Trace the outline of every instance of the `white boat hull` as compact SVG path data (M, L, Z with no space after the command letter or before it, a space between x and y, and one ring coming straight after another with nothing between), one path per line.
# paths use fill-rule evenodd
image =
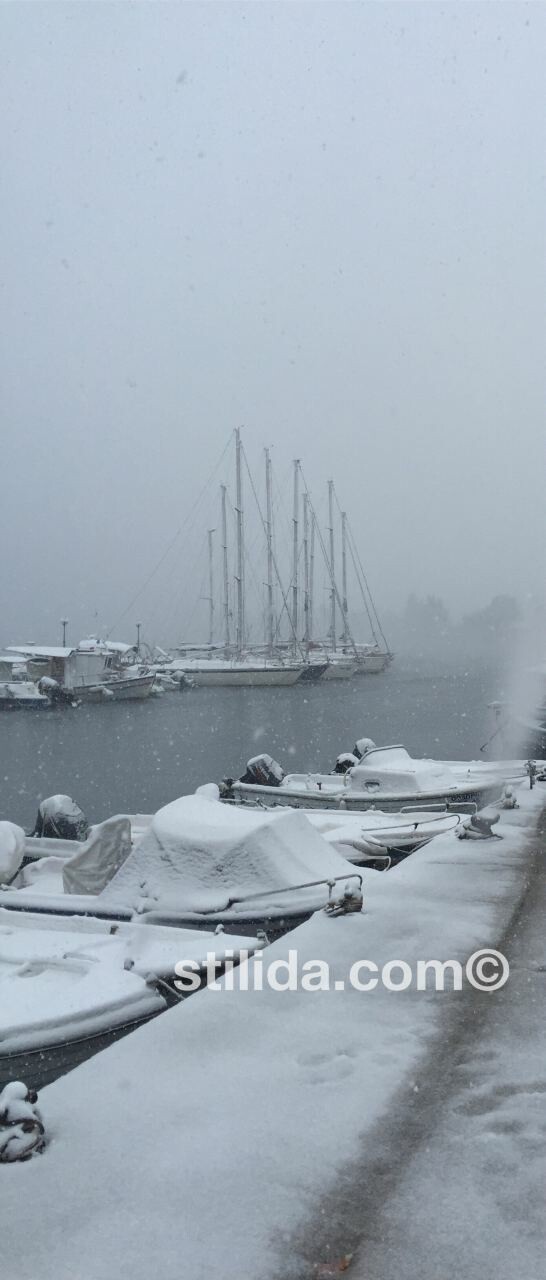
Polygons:
M125 678L101 682L94 685L86 685L64 690L76 701L88 702L117 701L122 701L140 699L150 696L155 682L155 675Z
M372 654L374 653L359 657L357 668L357 674L376 674L381 673L387 668L390 663L391 659L390 655L382 653Z
M321 678L323 681L342 680L348 680L354 677L357 670L357 666L356 661L354 664L348 663L331 661L326 667Z
M238 782L232 783L231 792L234 799L259 801L263 804L271 806L286 806L299 809L339 809L343 812L364 812L369 809L378 808L386 812L396 812L409 806L422 808L429 805L447 805L476 804L479 808L499 796L504 783L489 779L479 784L420 792L409 792L396 794L379 791L373 794L346 789L322 791L262 786Z
M222 686L231 687L254 687L293 686L299 679L302 668L278 668L244 667L208 668L204 665L200 667L189 667L185 669L195 686L218 687Z
M40 693L34 682L28 681L16 681L14 682L0 682L0 709L10 710L15 709L33 709L49 707L49 699Z

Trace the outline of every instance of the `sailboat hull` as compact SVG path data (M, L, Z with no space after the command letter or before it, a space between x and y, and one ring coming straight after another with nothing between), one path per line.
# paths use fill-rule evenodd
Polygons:
M340 680L349 680L356 674L357 668L356 663L339 662L331 661L326 667L321 678L323 681Z
M302 668L291 668L245 667L227 666L223 669L203 666L189 666L186 670L195 686L220 687L253 687L292 686L299 680Z
M383 672L389 665L392 659L390 654L384 653L372 653L359 657L358 664L356 670L357 674L377 674Z

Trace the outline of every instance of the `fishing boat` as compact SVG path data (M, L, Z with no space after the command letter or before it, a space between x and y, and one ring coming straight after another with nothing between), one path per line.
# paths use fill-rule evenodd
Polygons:
M238 780L225 780L222 793L226 798L236 800L259 800L266 805L283 805L295 808L318 809L337 808L354 811L363 811L374 808L393 812L411 805L447 804L451 805L474 804L480 807L500 795L504 784L525 777L526 767L523 762L439 761L432 759L413 759L402 745L379 747L368 745L359 761L350 753L346 771L329 773L284 773L280 765L269 756L261 755L248 761L245 774Z
M154 689L155 674L129 671L120 664L119 646L113 647L107 644L85 642L79 647L28 645L9 647L9 653L15 655L26 662L28 673L36 682L41 693L54 705L71 705L83 702L124 701L148 697ZM123 650L129 650L131 646L123 646Z

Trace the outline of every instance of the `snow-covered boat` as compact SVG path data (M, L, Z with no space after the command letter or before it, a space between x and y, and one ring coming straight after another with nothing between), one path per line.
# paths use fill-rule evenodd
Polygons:
M132 671L120 665L120 646L87 642L82 642L84 647L49 646L29 645L10 648L10 652L26 663L29 674L38 684L39 689L52 704L70 703L132 700L150 696L154 688L155 674L151 672L142 674L141 670ZM130 652L131 646L121 646L125 651Z
M380 747L371 744L357 763L351 763L344 773L286 773L270 756L261 755L249 761L244 775L238 780L226 780L223 791L226 798L237 800L257 799L266 805L282 805L297 808L339 808L347 810L363 811L372 808L394 811L408 806L477 804L478 808L500 795L504 783L525 776L526 768L523 762L441 761L430 759L413 759L402 745Z
M21 1079L38 1089L168 1007L184 995L172 985L181 959L205 980L207 956L214 955L217 974L222 972L227 957L237 963L242 951L251 955L261 943L251 938L136 924L111 923L100 919L65 918L0 909L0 1089L11 1080Z
M48 698L40 692L35 681L27 678L24 660L21 655L7 654L0 656L0 709L27 709L46 708L50 705Z
M311 824L329 844L355 865L374 865L380 869L395 863L429 843L433 839L457 829L463 820L463 815L445 810L439 812L423 811L391 813L369 810L365 814L345 813L332 809L324 810L311 809L303 811Z
M0 905L14 910L88 916L113 921L139 920L208 930L220 926L229 933L248 934L264 928L268 937L277 936L328 903L349 883L356 889L359 878L353 865L319 834L302 814L221 805L217 786L210 784L192 796L186 796L158 811L151 820L142 820L141 836L132 843L130 820L120 815L92 828L87 841L72 843L67 857L57 843L57 853L23 866L21 853L17 875L12 867L8 885L0 891Z

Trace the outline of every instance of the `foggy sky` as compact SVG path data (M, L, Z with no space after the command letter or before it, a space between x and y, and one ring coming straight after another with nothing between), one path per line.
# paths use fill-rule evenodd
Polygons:
M546 8L531 4L377 4L53 3L1 6L0 395L4 432L0 643L58 639L60 616L69 616L71 639L114 625L132 640L137 617L157 642L186 620L202 587L205 530L217 523L220 474L148 588L130 604L188 514L236 426L242 425L249 459L259 475L264 444L272 446L279 487L290 507L290 461L300 456L319 507L330 475L354 524L379 607L401 610L409 592L436 592L455 611L478 607L498 592L541 593L546 516L544 493L546 137L543 72Z

